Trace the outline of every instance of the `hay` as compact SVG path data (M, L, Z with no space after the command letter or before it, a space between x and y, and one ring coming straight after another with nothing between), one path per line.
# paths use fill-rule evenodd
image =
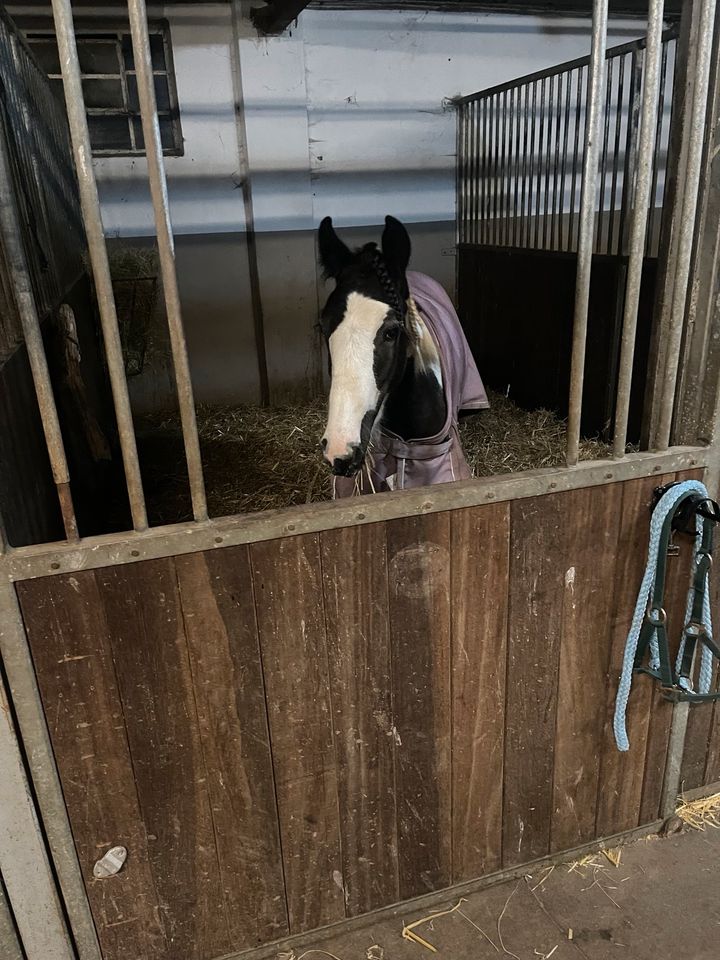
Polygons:
M199 408L198 421L211 517L226 516L327 500L331 498L331 478L320 458L318 444L325 425L326 401L323 397L301 404L264 409L250 404L227 407ZM524 411L500 394L490 394L491 409L461 420L460 431L467 459L475 476L488 476L562 465L565 453L566 423L548 410ZM181 434L177 415L142 418L138 425L138 439L152 522L172 523L190 518L190 510ZM609 456L609 446L595 439L581 442L581 459L599 459Z
M707 827L720 828L720 793L692 801L681 800L676 812L677 816L686 824L694 829L702 831Z

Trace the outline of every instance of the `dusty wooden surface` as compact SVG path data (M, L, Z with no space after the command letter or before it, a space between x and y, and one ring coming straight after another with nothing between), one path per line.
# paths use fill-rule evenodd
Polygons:
M628 715L631 751L617 754L610 723L624 642L644 564L652 489L661 477L480 506L28 581L18 590L84 877L106 960L207 960L369 911L651 821L658 815L671 709L644 678L635 679ZM705 706L692 713L684 771L688 784L719 779L720 714ZM93 863L117 842L129 847L128 863L115 878L93 880ZM686 581L673 576L668 605L674 630L684 613Z

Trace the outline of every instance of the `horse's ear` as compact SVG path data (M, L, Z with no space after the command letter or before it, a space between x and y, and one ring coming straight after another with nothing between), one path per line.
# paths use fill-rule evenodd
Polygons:
M409 263L411 252L411 242L407 231L403 224L392 216L386 216L384 229L381 242L383 257L389 270L397 280L403 279Z
M352 253L346 245L338 236L333 226L331 217L324 218L320 224L318 233L320 257L325 274L330 278L337 278L343 269L352 260Z

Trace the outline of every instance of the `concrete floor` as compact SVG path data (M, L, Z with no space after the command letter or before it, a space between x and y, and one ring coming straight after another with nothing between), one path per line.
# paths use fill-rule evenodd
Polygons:
M689 831L665 838L651 837L623 847L618 867L600 853L582 865L562 865L472 894L455 911L414 928L436 950L402 939L402 926L454 905L453 901L399 918L375 920L349 932L306 940L301 948L276 952L277 960L329 957L333 960L429 960L433 956L463 960L513 957L517 960L611 960L664 960L680 956L685 960L718 960L720 956L720 830L708 828L704 832Z

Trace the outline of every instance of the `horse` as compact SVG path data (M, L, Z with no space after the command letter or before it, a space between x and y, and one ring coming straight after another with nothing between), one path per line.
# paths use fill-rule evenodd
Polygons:
M461 447L458 431L459 414L489 407L485 389L450 299L440 284L423 274L408 270L412 245L405 225L388 215L379 246L373 241L353 251L338 237L330 217L323 218L318 231L319 254L326 279L336 282L321 312L320 326L328 351L330 386L327 422L321 445L323 456L333 474L334 497L399 489L469 478L471 474Z

